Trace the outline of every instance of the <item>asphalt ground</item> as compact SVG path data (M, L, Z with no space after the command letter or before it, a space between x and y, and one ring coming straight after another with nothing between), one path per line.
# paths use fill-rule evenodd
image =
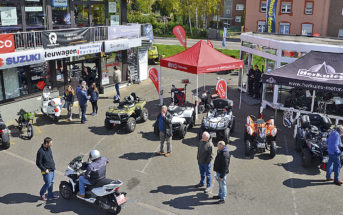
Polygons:
M230 85L229 98L234 100L233 111L236 117L236 126L228 149L232 155L229 175L227 179L228 195L225 205L217 205L215 200L210 199L218 193L218 185L213 176L213 187L208 195L201 190L192 187L199 182L199 172L196 157L198 140L197 135L202 116L200 116L195 127L188 132L184 140L173 139L173 151L171 157L156 156L155 152L159 149L159 140L154 136L152 125L159 111L158 96L154 87L150 80L121 89L122 95L126 96L133 92L146 99L149 112L149 120L142 124L137 124L136 130L129 135L123 132L107 131L104 127L105 112L112 103L113 94L101 95L98 116L87 115L88 120L87 124L80 124L75 113L72 123L63 119L55 125L44 116L37 116L35 124L35 134L32 140L24 140L18 136L16 129L12 126L11 148L0 152L0 211L0 215L21 214L29 215L52 214L107 214L102 209L77 199L67 200L61 199L45 202L39 200L39 191L43 183L42 177L35 163L36 153L46 135L54 139L52 148L57 169L54 189L57 193L59 182L66 179L63 175L68 163L79 154L86 154L93 149L97 149L110 160L107 170L107 178L120 178L124 183L120 190L127 192L129 200L121 214L254 214L343 214L342 195L342 188L324 181L325 173L317 168L304 169L301 165L300 155L294 149L291 129L285 128L280 124L282 113L277 114L276 124L279 129L277 141L278 148L276 157L270 160L267 154L258 155L252 160L244 157L243 132L247 114L258 114L259 106L248 106L244 102L239 110L239 94L237 90L237 73L227 75L207 74L205 82L207 86L214 86L218 77L228 79ZM187 88L188 100L193 103L191 91L195 89L196 76L178 71L163 69L162 82L167 97L172 83L181 88L180 79L189 78L192 82ZM265 118L274 115L274 111L267 109L264 113ZM203 81L202 76L198 79L202 86ZM87 113L92 112L89 104ZM75 105L74 113L78 112Z

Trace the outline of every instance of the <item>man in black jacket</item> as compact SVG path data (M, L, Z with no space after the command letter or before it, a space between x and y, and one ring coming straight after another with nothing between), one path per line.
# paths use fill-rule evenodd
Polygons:
M164 154L164 142L167 142L167 152L165 155L165 157L169 157L171 154L172 145L171 147L172 128L172 125L171 120L172 122L172 117L168 110L167 106L162 106L161 112L158 116L156 122L158 127L160 139L160 151L157 153L161 155Z
M260 83L262 75L261 69L260 71L257 65L255 65L254 78L254 95L255 93L254 97L257 98L261 97L260 96Z
M36 164L39 169L40 169L45 183L42 187L40 191L40 194L41 200L47 200L45 196L45 193L48 189L48 199L57 199L58 197L53 194L54 173L55 169L55 163L53 157L52 152L50 147L52 146L52 140L50 137L46 137L42 145L38 151L37 153Z
M254 92L254 78L255 70L254 70L252 65L250 65L250 68L247 75L248 77L248 94L251 96L253 96Z
M227 146L226 146L224 141L219 141L218 144L218 150L217 155L214 162L214 170L216 173L216 178L218 182L219 186L219 192L218 196L214 196L213 198L216 199L220 199L218 203L218 204L222 204L225 203L225 199L227 194L226 179L227 175L229 172L230 156L229 151Z

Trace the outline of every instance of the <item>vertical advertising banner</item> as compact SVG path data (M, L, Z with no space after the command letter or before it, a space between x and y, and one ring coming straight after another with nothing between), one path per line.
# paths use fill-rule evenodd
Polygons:
M173 33L175 36L179 41L185 48L186 50L187 48L187 42L186 33L183 27L178 25L173 28Z
M228 29L225 27L224 26L223 35L222 46L225 47L226 45L226 40L228 33Z
M157 69L153 67L149 70L149 77L152 81L155 86L156 89L159 94L159 73Z
M279 0L268 0L267 3L266 24L267 22L266 32L269 33L275 33L276 29L276 13L277 1Z

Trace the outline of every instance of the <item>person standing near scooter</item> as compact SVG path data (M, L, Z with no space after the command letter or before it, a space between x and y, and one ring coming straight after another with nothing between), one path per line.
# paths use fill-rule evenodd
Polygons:
M65 102L65 104L68 112L68 115L67 116L69 121L73 120L72 119L72 108L74 101L74 97L75 93L71 85L68 85L66 90L65 91L64 95L66 104Z
M85 85L82 85L81 91L80 92L80 96L79 105L81 109L81 123L84 124L85 124L87 120L86 119L86 115L85 117L87 106L87 102L90 98L91 97L87 95L87 89Z
M46 201L47 199L51 200L59 198L53 194L53 189L55 165L51 149L52 143L53 143L51 138L50 137L46 137L43 143L37 153L36 162L37 167L40 169L45 183L42 187L40 191L40 194L41 200ZM48 198L45 197L45 192L48 191Z
M98 106L97 104L99 97L99 92L96 86L96 83L93 83L89 89L88 93L90 97L90 101L92 105L92 116L98 115L97 114L98 110Z
M329 158L326 170L327 172L326 177L326 181L334 181L334 184L341 186L343 182L339 180L339 175L341 167L341 159L340 161L342 143L341 140L341 136L343 136L343 126L338 124L337 128L330 133L327 140L328 146L328 150ZM333 170L334 172L334 179L331 178L331 174Z

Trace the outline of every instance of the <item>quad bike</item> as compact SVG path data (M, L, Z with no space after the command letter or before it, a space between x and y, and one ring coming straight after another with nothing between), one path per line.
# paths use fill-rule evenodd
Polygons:
M139 121L144 122L148 120L148 110L145 108L146 102L145 100L135 95L135 93L131 93L131 96L125 97L123 102L119 102L119 105L110 107L106 114L105 122L104 123L106 128L109 129L120 127L124 127L129 134L134 131L136 126L136 122ZM114 103L118 102L115 97Z
M64 174L68 179L67 181L61 181L59 187L59 191L63 199L69 200L75 197L91 204L97 205L112 214L119 214L122 208L125 204L127 200L125 192L119 192L119 188L124 183L116 178L115 180L106 178L102 179L93 185L86 185L86 197L81 197L76 194L79 190L79 178L86 170L89 163L82 161L83 155L80 155L72 160L69 164L67 169Z
M274 158L276 154L276 141L277 129L274 124L274 119L271 119L268 121L266 123L262 117L262 114L259 114L258 118L252 115L247 117L247 121L245 127L244 141L245 145L245 155L250 157L252 159L254 158L254 154L257 152L261 153L267 150L271 151L270 152L270 158ZM256 119L255 121L252 119Z
M34 135L33 124L34 116L35 118L35 113L33 112L27 112L23 109L19 109L21 110L16 114L20 117L15 121L18 123L18 127L21 133L22 131L22 129L25 128L27 133L26 137L28 140L32 139L33 135Z
M229 144L230 138L230 133L232 133L234 129L235 122L235 118L232 113L233 101L226 99L218 99L213 100L213 107L207 114L203 119L198 135L199 139L201 138L204 131L209 132L211 137L217 140L224 140L226 144Z
M0 143L2 148L4 149L8 149L10 146L10 138L9 131L6 125L2 119L1 113L0 115Z
M188 129L190 129L194 126L195 122L195 114L194 107L187 107L186 104L186 87L189 82L186 82L184 88L176 88L175 85L172 85L171 93L172 103L168 108L168 112L172 115L172 124L173 136L175 135L182 139L184 138L186 134ZM154 123L154 132L157 137L159 134L159 129L157 123Z

